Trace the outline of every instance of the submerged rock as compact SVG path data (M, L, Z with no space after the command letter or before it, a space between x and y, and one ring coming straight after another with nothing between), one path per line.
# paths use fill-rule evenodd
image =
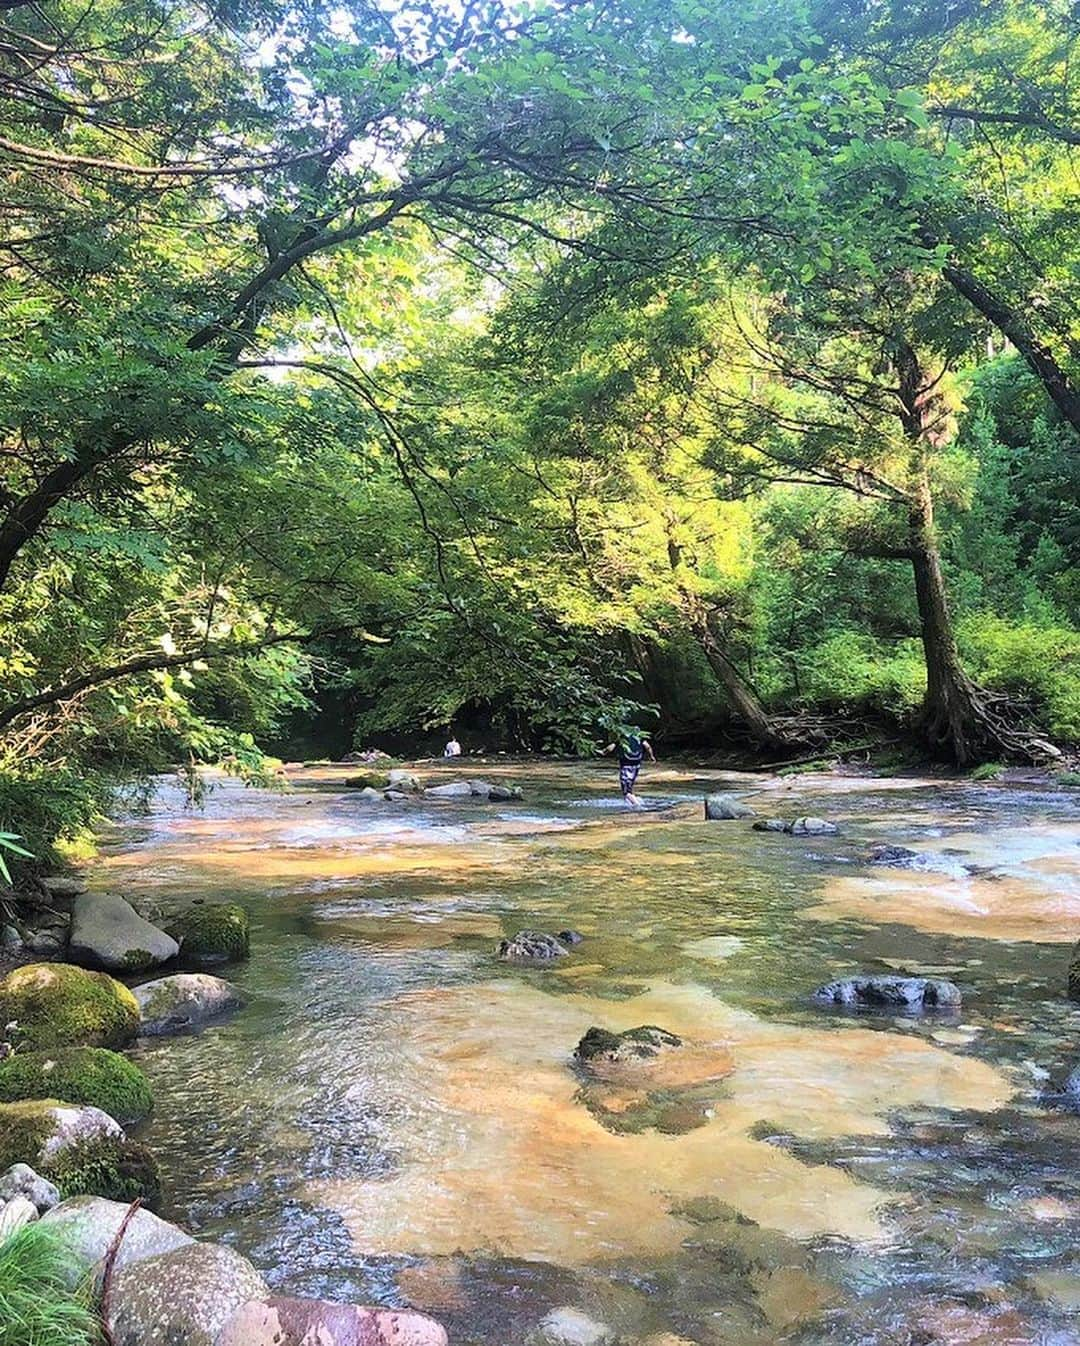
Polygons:
M183 973L155 980L133 988L142 1015L141 1036L158 1036L175 1034L198 1026L242 1005L242 997L235 987L223 979L204 973Z
M785 820L773 818L768 819L760 819L752 824L753 831L764 832L775 832L782 833L788 831L789 825Z
M205 902L194 904L175 917L169 927L169 933L179 941L181 961L191 966L203 968L246 959L249 955L249 920L246 910L234 903Z
M552 1310L539 1324L539 1342L544 1346L612 1346L617 1340L617 1335L608 1325L593 1318L581 1310L566 1306Z
M920 853L903 846L887 845L873 847L869 857L869 863L889 867L909 868L920 859Z
M473 792L470 783L466 781L456 781L428 787L422 792L427 796L435 798L462 798L471 797Z
M575 930L568 929L557 932L557 939L565 945L573 946L582 942L584 937L580 933Z
M99 1108L121 1124L133 1123L142 1119L152 1110L153 1098L148 1079L136 1064L114 1051L96 1047L77 1047L15 1054L0 1063L0 1102L14 1102L49 1097L68 1103Z
M1068 988L1068 997L1073 1000L1080 1001L1080 942L1073 947L1070 957L1067 982Z
M62 1202L44 1215L43 1222L70 1254L71 1262L69 1284L74 1286L89 1273L99 1271L129 1210L129 1203L92 1196L76 1196ZM114 1258L114 1274L145 1259L192 1244L195 1240L179 1227L162 1219L145 1209L139 1209L128 1222Z
M43 1214L57 1206L60 1201L60 1194L55 1185L43 1178L25 1163L15 1163L0 1178L0 1203L7 1202L18 1196L24 1197L32 1202L39 1213Z
M93 1106L70 1106L49 1099L0 1104L0 1167L24 1162L55 1185L63 1197L85 1194L104 1196L120 1201L131 1201L138 1197L154 1203L160 1194L160 1174L154 1157L142 1146L129 1140L116 1120Z
M522 930L511 938L502 940L497 947L498 956L502 959L510 961L550 961L566 955L568 951L559 938L548 933L530 930Z
M509 802L518 801L523 798L523 793L520 787L495 784L490 789L488 796L489 802Z
M268 1297L266 1283L247 1259L223 1245L193 1242L134 1262L113 1276L107 1323L114 1346L215 1346L219 1333L238 1308L250 1301Z
M139 1023L139 1005L130 991L105 973L89 971L65 964L36 964L15 969L0 982L0 1024L16 1024L11 1036L20 1047L47 1049L82 1045L118 1048L135 1039Z
M617 1033L596 1026L590 1027L575 1048L574 1058L584 1065L600 1062L611 1064L639 1063L653 1060L665 1051L682 1046L682 1038L655 1025L644 1025Z
M180 949L175 939L146 920L119 894L88 892L75 899L69 943L69 956L73 962L107 970L134 973L145 971L175 957Z
M813 816L797 818L784 829L792 835L819 835L834 834L838 832L838 827L833 823L821 818Z
M814 1000L851 1007L886 1008L916 1011L947 1009L958 1009L962 1002L961 992L953 982L938 978L869 975L842 979L829 983L814 992Z
M448 1338L445 1329L433 1319L414 1311L363 1307L311 1299L273 1297L264 1301L251 1301L238 1308L224 1325L215 1341L215 1346L447 1346Z
M719 793L706 796L704 803L705 820L731 820L742 819L754 816L754 810L732 795Z

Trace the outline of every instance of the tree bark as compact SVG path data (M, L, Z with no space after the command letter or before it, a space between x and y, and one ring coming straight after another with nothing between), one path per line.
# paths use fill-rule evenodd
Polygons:
M926 382L916 351L902 342L897 358L900 387L901 422L911 450L912 490L909 517L909 553L913 569L928 685L918 719L919 730L931 752L964 767L1001 751L1016 751L1018 741L990 710L986 693L969 677L962 664L952 622L935 523L929 464L934 439L942 436L933 385Z
M762 746L781 746L783 740L773 727L758 697L723 649L703 612L692 619L692 628L711 668L724 690L728 702L737 717L745 726L756 744Z
M1080 434L1080 394L1047 345L1041 341L1021 314L968 271L954 264L947 264L941 272L945 280L962 295L1014 346L1036 377L1065 420Z

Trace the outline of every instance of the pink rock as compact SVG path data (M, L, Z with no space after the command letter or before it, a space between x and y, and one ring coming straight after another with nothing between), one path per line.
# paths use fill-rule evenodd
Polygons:
M318 1300L290 1298L271 1298L247 1303L236 1310L223 1326L216 1339L215 1346L448 1346L448 1338L444 1328L433 1319L412 1311L371 1308Z

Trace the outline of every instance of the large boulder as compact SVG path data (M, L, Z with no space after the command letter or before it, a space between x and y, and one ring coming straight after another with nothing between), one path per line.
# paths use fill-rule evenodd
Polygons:
M880 975L867 975L841 979L823 986L814 992L814 999L820 1002L855 1008L898 1010L908 1013L941 1010L956 1010L961 1006L962 998L959 988L951 981L935 978Z
M730 794L713 794L706 797L704 803L704 811L706 820L731 820L742 819L754 816L754 810Z
M197 902L186 909L170 921L169 932L180 944L180 958L186 965L203 968L246 959L249 955L250 938L248 913L237 904Z
M445 1329L433 1319L413 1311L363 1307L318 1300L274 1297L265 1301L254 1301L240 1307L226 1323L216 1339L215 1346L447 1346L448 1338Z
M124 898L114 893L88 892L75 899L69 943L69 956L73 961L106 970L133 973L143 972L175 957L180 950L177 941L142 917Z
M0 1168L23 1162L54 1184L63 1198L87 1193L129 1202L138 1197L155 1204L160 1194L160 1174L154 1157L142 1146L129 1140L117 1122L99 1109L89 1106L74 1106L49 1099L0 1104Z
M138 1122L150 1112L153 1102L149 1081L141 1069L125 1057L108 1049L93 1047L76 1047L14 1054L0 1063L0 1102L13 1102L48 1097L72 1104L88 1105L101 1109L122 1124Z
M228 1319L247 1301L266 1299L269 1288L249 1261L231 1249L217 1244L192 1242L126 1266L113 1276L106 1323L114 1346L214 1346Z
M70 1198L51 1209L43 1216L43 1223L70 1254L70 1283L73 1287L89 1273L98 1273L129 1210L129 1203L85 1195ZM189 1234L145 1209L139 1209L128 1222L114 1258L114 1273L150 1257L182 1247L194 1242Z
M83 1045L117 1048L125 1045L135 1037L139 1027L139 1007L131 991L107 975L64 964L30 964L12 971L0 983L0 1026L16 1024L10 1035L18 1046L36 1050Z
M425 796L436 798L470 798L473 793L471 785L468 781L456 781L428 787L423 791Z
M402 768L396 768L389 771L387 782L388 788L404 793L419 793L423 787L420 778L410 770Z
M17 1197L22 1197L31 1201L39 1213L44 1214L58 1205L60 1201L60 1194L55 1185L43 1178L25 1163L16 1163L0 1176L0 1203L5 1203Z
M383 770L374 770L357 773L348 777L343 782L344 786L351 789L364 790L370 789L380 791L386 788L388 783L388 773Z
M528 961L539 962L550 961L566 955L568 950L559 938L548 933L531 930L521 930L511 938L503 939L496 948L499 958L508 961Z
M223 979L204 973L182 973L148 982L134 988L134 994L139 1004L142 1018L140 1032L141 1036L158 1036L176 1034L199 1026L241 1005L242 997L235 987Z

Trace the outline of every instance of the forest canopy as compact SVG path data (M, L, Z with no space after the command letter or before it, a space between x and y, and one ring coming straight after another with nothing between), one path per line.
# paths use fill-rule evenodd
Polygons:
M862 739L902 739L952 763L1053 760L1080 740L1080 291L1077 280L1078 21L1072 5L1031 0L779 4L772 0L602 0L447 4L0 0L0 824L39 851L82 827L112 788L176 763L222 762L259 779L267 747L319 733L337 751L378 740L416 743L456 722L487 746L589 752L620 723L648 723L672 747L740 749L779 760Z

